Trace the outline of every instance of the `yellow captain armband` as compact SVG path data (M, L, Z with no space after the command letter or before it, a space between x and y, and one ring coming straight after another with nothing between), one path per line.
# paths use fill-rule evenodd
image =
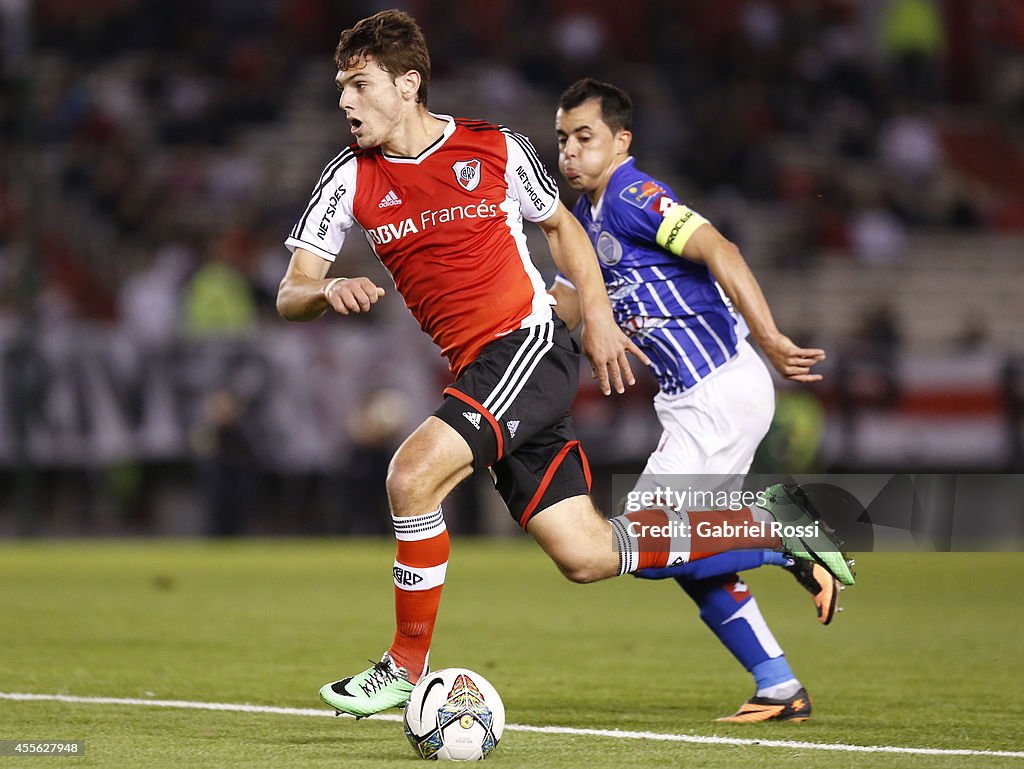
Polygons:
M686 206L680 204L673 207L665 214L664 219L656 234L655 240L658 245L677 256L681 256L685 245L694 232L703 224L708 223L704 217Z

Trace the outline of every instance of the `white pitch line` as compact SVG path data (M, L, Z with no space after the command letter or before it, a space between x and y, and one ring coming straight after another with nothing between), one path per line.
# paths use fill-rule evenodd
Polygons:
M738 746L752 746L864 753L884 753L925 755L1024 758L1024 751L1014 751L928 748L875 745L857 745L837 743L816 743L803 741L732 738L712 736L551 726L538 726L506 724L506 731L547 734L600 737L605 738ZM54 694L0 693L0 700L21 701L46 701L73 704L105 704L250 713L260 713L314 717L333 717L334 713L325 709L293 708L240 704L130 698L90 697ZM384 721L401 722L401 715L379 714L373 718Z

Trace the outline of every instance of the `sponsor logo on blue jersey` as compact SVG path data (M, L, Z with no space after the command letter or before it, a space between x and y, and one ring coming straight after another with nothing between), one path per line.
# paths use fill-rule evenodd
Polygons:
M666 194L666 190L651 180L640 182L629 185L622 190L619 197L623 200L638 208L643 209L647 207L651 201L658 197Z

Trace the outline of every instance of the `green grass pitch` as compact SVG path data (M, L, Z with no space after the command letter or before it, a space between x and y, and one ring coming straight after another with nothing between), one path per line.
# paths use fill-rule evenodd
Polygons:
M1024 751L1024 622L1018 590L1024 582L1024 554L870 554L858 556L859 584L841 596L846 609L829 628L818 626L809 597L780 569L763 568L747 575L767 619L814 701L814 717L805 724L740 726L713 724L712 718L732 712L751 692L750 681L700 623L695 609L674 584L621 579L584 587L567 583L535 545L522 537L510 540L455 539L432 656L433 667L460 666L483 672L502 694L510 723L845 744L1012 751ZM391 542L368 540L7 543L0 547L0 691L319 708L317 689L326 680L361 669L389 644L392 632ZM260 713L217 712L136 706L0 700L0 739L85 739L85 757L0 757L3 767L418 767L398 723ZM829 752L813 748L706 745L575 735L508 732L489 762L499 766L598 769L602 767L1022 767L1024 758Z

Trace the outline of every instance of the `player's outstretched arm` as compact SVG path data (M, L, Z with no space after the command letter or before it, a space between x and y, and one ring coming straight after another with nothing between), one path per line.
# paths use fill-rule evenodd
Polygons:
M594 374L604 394L609 395L613 389L619 393L625 392L625 384L636 384L626 354L627 350L649 366L650 360L621 330L615 322L608 297L593 248L582 227L560 201L554 214L539 224L547 237L551 254L556 266L576 288L583 327L582 342L584 352L590 360Z
M694 261L705 263L728 297L747 323L755 340L776 370L787 379L806 383L820 381L823 376L812 372L812 367L826 358L825 350L800 347L778 330L764 295L738 248L708 223L703 223L690 237L683 249L683 256Z
M329 308L343 315L366 312L385 294L384 290L365 277L325 279L330 264L326 260L304 249L296 248L280 285L277 298L277 310L288 321L309 321L319 317Z

